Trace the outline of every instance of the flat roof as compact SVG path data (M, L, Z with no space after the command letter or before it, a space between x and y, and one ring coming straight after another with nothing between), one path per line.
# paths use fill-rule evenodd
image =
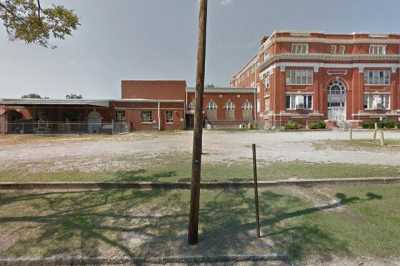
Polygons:
M114 100L112 101L115 102L133 102L138 103L142 102L149 103L159 103L157 102L164 103L177 103L184 102L184 100L178 99L153 99L135 98L124 98L126 99Z
M110 100L98 100L76 99L36 99L25 98L21 99L0 99L0 104L5 105L79 105L105 107L109 107L110 105Z
M254 93L256 92L256 88L241 88L223 87L218 87L216 88L204 88L204 92L207 93ZM188 87L187 90L187 92L195 92L195 88L193 87Z

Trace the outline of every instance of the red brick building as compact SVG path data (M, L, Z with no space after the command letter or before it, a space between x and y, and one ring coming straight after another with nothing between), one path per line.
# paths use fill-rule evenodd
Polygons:
M280 32L274 32L271 36L263 38L257 56L253 58L232 78L231 86L236 87L251 86L256 82L257 86L258 120L263 121L266 127L278 127L292 120L304 125L312 121L324 120L330 124L342 125L344 121L358 126L365 121L387 118L396 121L400 118L400 97L399 93L400 79L400 35L394 34L369 34L365 33L341 34Z
M190 129L193 125L194 99L194 88L187 88L185 81L143 81L134 80L121 82L121 99L115 100L95 100L73 99L64 100L46 99L6 99L0 100L0 133L114 133L138 130L169 130ZM220 88L205 88L204 113L208 125L212 127L237 127L255 120L255 89L248 88L244 89Z

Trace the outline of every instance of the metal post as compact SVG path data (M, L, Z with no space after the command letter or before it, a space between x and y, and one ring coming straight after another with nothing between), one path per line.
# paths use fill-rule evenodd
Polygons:
M259 203L258 188L257 171L256 152L256 145L254 144L252 144L253 160L253 169L254 183L255 201L256 214L257 232L257 237L260 238L261 236L260 228L259 213Z
M157 109L158 107L157 111L158 109L158 130L161 131L161 121L160 106L160 101L158 101Z
M373 140L375 141L377 137L378 125L377 123L374 123L374 129Z
M386 145L384 143L384 132L382 128L380 131L380 145L382 146Z
M349 135L350 138L350 141L354 140L353 139L353 132L352 125L350 125L349 132L350 137Z
M190 210L188 234L188 240L189 244L194 245L198 243L198 231L199 215L200 193L201 166L202 146L203 122L204 119L203 114L203 96L204 88L205 70L206 48L206 35L207 13L207 8L208 0L200 0L198 41L197 56L196 90L196 96L195 119L194 124L193 147L192 170L191 195Z

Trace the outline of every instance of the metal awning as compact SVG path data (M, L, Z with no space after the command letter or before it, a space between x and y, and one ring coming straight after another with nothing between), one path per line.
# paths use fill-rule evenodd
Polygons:
M74 99L0 99L0 105L15 105L20 106L33 105L37 106L50 105L78 106L76 105L83 106L110 107L110 100L96 100Z

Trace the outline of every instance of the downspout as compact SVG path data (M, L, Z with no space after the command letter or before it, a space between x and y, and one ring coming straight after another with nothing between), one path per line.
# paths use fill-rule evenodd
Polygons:
M160 106L160 101L156 102L158 103L158 130L161 131L161 121Z

